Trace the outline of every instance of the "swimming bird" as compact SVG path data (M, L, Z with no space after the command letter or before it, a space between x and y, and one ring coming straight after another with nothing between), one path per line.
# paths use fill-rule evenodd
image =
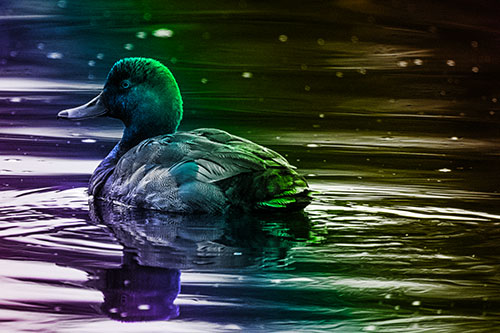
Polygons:
M122 138L96 169L90 179L88 193L95 199L102 199L133 207L185 214L201 213L220 214L232 207L254 210L262 209L277 210L302 209L310 203L311 197L307 182L280 154L261 145L218 129L203 128L190 131L177 131L183 112L181 94L173 75L167 67L157 60L137 57L121 59L111 68L101 93L86 104L59 112L57 117L76 120L100 116L107 116L121 120L125 126Z

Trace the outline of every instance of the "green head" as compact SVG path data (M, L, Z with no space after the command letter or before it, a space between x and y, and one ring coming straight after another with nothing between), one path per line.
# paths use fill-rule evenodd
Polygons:
M170 70L157 60L146 58L124 58L115 63L108 75L102 93L88 103L79 107L62 111L57 115L61 118L74 119L87 118L104 115L122 120L126 127L124 136L134 137L135 141L162 134L175 132L182 118L182 100L178 86Z

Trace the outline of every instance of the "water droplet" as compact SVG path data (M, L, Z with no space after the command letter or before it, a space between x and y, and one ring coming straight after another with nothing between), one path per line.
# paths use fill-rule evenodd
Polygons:
M120 312L120 317L124 318L128 316L128 313L126 312L122 312L121 314Z
M479 72L479 67L475 66L472 67L472 72L477 73Z
M102 53L98 53L96 56L97 59L102 60L104 58L104 54Z
M479 44L478 43L477 41L471 41L471 45L473 48L477 48Z
M496 98L492 98L492 100L490 100L494 103L497 103L498 99Z
M307 144L306 146L311 148L315 148L320 146L318 144L310 143L312 144Z
M151 308L149 304L141 304L137 306L137 309L143 311L151 310L149 309Z
M362 329L365 331L371 332L376 331L377 327L374 325L369 325L365 327Z
M399 61L398 61L397 65L400 67L405 68L403 67L408 67L408 62L403 60Z
M446 61L446 64L451 67L454 67L456 64L454 60L450 59Z
M421 304L421 302L417 300L412 302L412 306L420 306Z
M124 45L124 48L129 51L133 50L134 49L134 45L130 43L128 43Z
M118 311L118 309L116 308L110 308L109 311L111 313L117 313Z
M339 78L341 78L345 75L341 72L336 72L336 76Z
M63 58L63 54L59 52L51 52L47 54L47 58L52 59L61 59Z
M145 39L147 37L147 33L142 31L136 33L136 37L140 39Z
M241 256L242 254L242 252L234 252L233 255L236 256Z
M82 139L81 142L84 143L95 143L98 142L94 139Z
M319 116L319 118L325 118L325 114L321 113L317 116Z
M287 35L282 34L282 35L279 36L279 41L284 42L286 42L288 39Z
M253 73L249 72L243 72L242 75L243 78L245 78L249 79L253 77Z
M205 84L209 81L205 78L202 78L201 81L202 84Z
M306 90L304 91L310 91L311 87L309 85L305 85L304 89Z
M414 59L414 64L418 66L424 65L423 64L423 60L421 59Z
M279 136L274 137L278 140L280 140L282 138Z
M95 66L96 62L94 60L90 60L89 62L88 60L88 66L93 67Z
M446 168L442 168L437 170L440 172L447 173L447 172L451 172L453 170Z
M19 52L14 50L15 51L10 51L9 55L11 56L9 57L13 57L13 58L17 56Z
M168 38L172 37L174 33L172 30L168 29L162 29L164 28L156 30L153 32L153 36L161 38Z
M458 141L458 137L454 136L449 139L456 141L457 139Z
M386 294L384 298L387 299L391 299L392 295L390 294Z
M8 100L13 103L18 103L22 101L22 98L20 97L13 97Z
M43 50L45 48L45 44L43 43L39 43L38 42L37 47L39 50Z

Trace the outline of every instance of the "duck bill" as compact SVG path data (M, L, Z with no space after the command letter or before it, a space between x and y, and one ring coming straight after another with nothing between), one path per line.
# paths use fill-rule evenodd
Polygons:
M102 93L101 93L86 104L77 107L64 110L60 111L57 116L59 118L75 120L79 120L84 119L96 117L105 115L107 112L107 110L103 103L101 99Z

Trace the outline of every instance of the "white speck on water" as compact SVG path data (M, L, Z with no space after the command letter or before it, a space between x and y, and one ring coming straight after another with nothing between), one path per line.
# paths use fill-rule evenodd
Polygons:
M455 141L459 139L458 137L454 136L450 138L451 140Z
M307 144L306 146L311 148L315 148L320 146L318 144L310 143L312 144Z
M325 44L325 43L324 39L320 38L318 38L317 41L318 45L322 45L321 46Z
M136 33L136 37L140 39L145 39L147 37L147 33L143 31L140 31Z
M66 8L67 6L67 1L65 0L60 0L57 2L57 6L60 8Z
M118 309L116 308L110 308L109 311L111 313L117 313L118 311Z
M102 60L104 58L104 54L102 53L98 53L96 56L96 57L98 60Z
M222 327L226 330L241 330L243 329L239 326L235 324L229 324Z
M475 66L472 67L472 72L477 73L479 72L479 67Z
M320 113L319 116L319 118L325 118L325 115L322 113Z
M453 171L452 170L447 168L443 168L441 169L440 169L437 171L445 173Z
M415 59L414 62L415 65L419 66L423 65L423 60L419 59Z
M204 78L202 78L201 81L202 84L206 84L208 81L208 79Z
M286 42L288 40L288 36L283 34L279 36L279 41L284 42Z
M134 45L130 43L128 43L124 45L124 49L128 50L130 51L134 49Z
M304 91L310 91L311 89L312 88L308 85L305 85L304 89L306 90Z
M89 62L88 60L88 66L93 67L95 66L96 62L94 60L90 60Z
M82 139L81 142L84 143L96 143L96 140L94 139Z
M92 74L89 74L88 77L89 80L92 80L96 77Z
M403 60L399 61L398 61L397 65L400 67L405 68L403 67L408 67L408 62Z
M253 73L249 72L243 72L242 75L243 78L245 78L249 79L253 77Z
M13 103L18 103L22 101L22 98L20 97L13 97L8 100Z
M477 41L471 41L471 45L473 48L477 48L479 44L478 43Z
M156 30L152 33L153 35L154 36L160 38L168 38L172 37L174 33L172 30L168 29L162 29L164 28Z
M120 312L120 317L124 318L128 316L128 313L126 312L122 312L121 314Z
M149 304L141 304L139 305L138 305L137 309L143 311L151 310L149 309L151 308Z
M242 252L234 252L233 255L236 256L241 256L242 254Z
M371 332L376 331L377 327L374 325L369 325L365 327L362 329L365 331Z
M3 160L6 162L13 163L21 162L21 159L11 158L7 158Z
M386 294L384 298L387 299L391 299L392 295L390 294Z
M10 51L9 55L11 56L9 57L16 57L17 56L19 52L14 50L15 51Z
M339 72L341 71L337 72L336 71L336 75L338 78L342 78L344 76L343 72Z
M358 69L358 72L363 75L365 75L367 73L366 69L362 68Z
M47 54L47 58L52 59L61 59L63 58L63 54L59 52L51 52Z
M421 304L421 302L417 300L412 302L412 306L420 306Z
M446 64L451 67L454 67L456 64L454 60L450 59L446 61Z
M43 50L45 48L45 44L43 43L39 43L38 42L37 47L39 50Z

